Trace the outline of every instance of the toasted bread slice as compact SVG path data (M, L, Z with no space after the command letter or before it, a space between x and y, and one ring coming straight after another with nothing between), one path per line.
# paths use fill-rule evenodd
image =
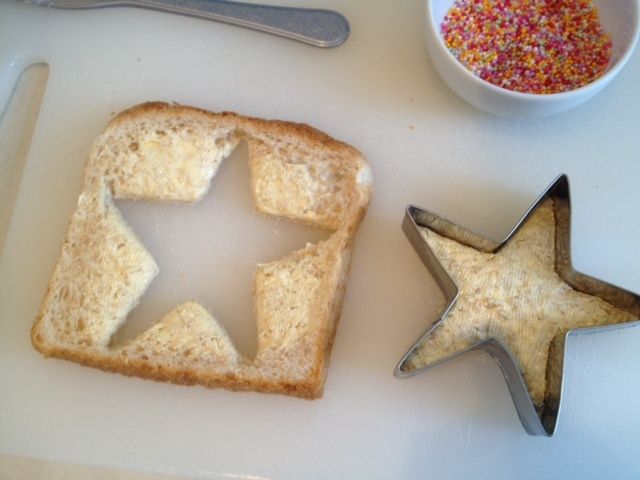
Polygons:
M321 396L349 269L354 236L369 203L373 181L368 164L357 150L305 125L252 118L230 113L214 113L190 107L148 102L118 114L95 141L86 166L82 190L31 336L34 347L45 355L62 358L114 372L177 383L282 393L309 398ZM156 263L123 219L111 198L160 201L197 202L206 192L221 162L228 157L241 139L249 144L251 183L256 207L265 214L285 217L333 231L328 239L289 254L286 258L258 266L255 279L255 307L258 330L258 351L255 359L242 358L217 320L199 304L190 302L177 306L152 327L124 345L112 347L109 342L159 270Z

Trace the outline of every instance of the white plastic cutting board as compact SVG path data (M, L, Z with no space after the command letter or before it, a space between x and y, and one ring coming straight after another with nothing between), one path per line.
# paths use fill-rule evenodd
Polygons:
M634 291L640 291L640 126L640 59L637 53L613 85L586 105L558 117L520 121L491 117L468 106L452 94L435 73L423 44L421 2L297 2L340 10L351 22L353 33L345 45L330 51L221 24L129 8L79 12L57 11L9 2L0 5L0 73L5 79L31 61L45 61L50 67L48 84L0 265L0 453L213 478L633 478L640 472L640 416L640 328L584 337L571 343L562 417L555 438L531 438L522 430L498 367L484 354L471 354L411 380L393 379L392 368L438 308L439 294L399 229L406 204L422 205L493 238L501 237L543 188L561 172L568 172L572 186L574 259L576 268ZM82 168L91 142L115 112L144 100L162 100L308 123L359 148L371 161L376 183L374 201L358 235L352 271L323 399L313 402L285 397L169 385L119 376L40 356L30 346L29 333L77 197ZM209 308L228 301L229 313L219 313L236 341L251 351L251 321L234 326L234 316L245 318L252 264L281 254L319 233L270 222L253 229L256 221L244 192L243 173L229 165L213 183L210 202L184 214L134 205L126 215L160 263L181 254L172 274L197 281L165 283L154 298L208 296L215 288L226 289L205 299ZM234 157L242 168L242 151Z

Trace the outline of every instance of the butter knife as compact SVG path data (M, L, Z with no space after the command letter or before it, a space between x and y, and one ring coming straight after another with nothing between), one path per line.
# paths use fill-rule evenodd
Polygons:
M179 14L217 21L244 27L288 38L319 47L335 47L340 45L349 37L350 27L347 19L339 13L331 10L288 7L254 4L222 0L26 0L25 3L41 6L66 9L82 9L126 6L143 8Z

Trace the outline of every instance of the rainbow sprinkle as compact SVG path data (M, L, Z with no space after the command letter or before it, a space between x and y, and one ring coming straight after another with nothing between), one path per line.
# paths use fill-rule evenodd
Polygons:
M456 0L443 21L441 29L446 46L461 63L477 76L495 85L511 90L528 93L548 94L569 91L589 83L603 74L610 60L612 43L610 38L601 27L597 11L590 0Z

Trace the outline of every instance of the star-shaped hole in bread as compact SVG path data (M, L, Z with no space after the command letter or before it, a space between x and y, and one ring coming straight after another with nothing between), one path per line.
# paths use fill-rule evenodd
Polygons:
M317 243L328 238L332 231L261 213L256 209L251 189L248 147L245 141L241 141L231 155L222 162L212 181L208 192L195 204L118 200L116 206L158 265L160 271L146 290L139 303L129 314L126 322L111 339L111 346L122 345L147 329L177 305L193 299L215 314L215 318L227 332L234 347L244 359L254 359L257 351L257 327L254 315L253 287L256 265L280 259L310 243Z
M348 274L354 236L367 207L371 191L371 175L367 162L357 150L305 125L246 117L231 113L214 113L190 107L148 102L118 114L95 141L86 166L82 189L31 337L34 347L44 354L115 372L177 383L282 393L315 399L321 395ZM154 325L123 345L111 345L112 338L158 272L157 264L123 219L113 199L135 199L151 201L197 202L205 193L221 162L230 155L242 139L248 143L253 199L259 211L332 231L327 239L297 250L281 259L257 266L254 286L258 344L256 357L250 360L240 355L215 317L196 301L178 305Z
M571 266L569 251L569 191L567 178L561 175L537 201L505 241L498 243L482 238L432 214L415 208L407 213L413 221L405 223L407 232L421 257L445 293L448 301L439 319L402 359L396 371L397 376L411 375L472 349L485 349L497 359L504 373L523 424L529 433L551 435L556 425L560 402L565 341L567 333L576 329L631 322L640 318L640 298L636 295L574 271Z

